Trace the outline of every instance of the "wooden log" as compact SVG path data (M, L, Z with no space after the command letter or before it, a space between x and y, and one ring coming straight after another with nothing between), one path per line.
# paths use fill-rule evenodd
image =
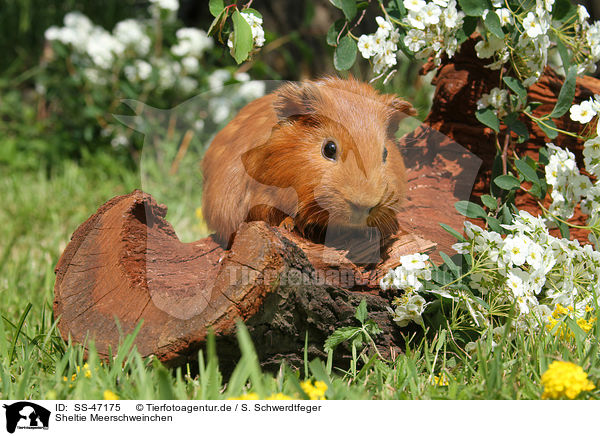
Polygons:
M112 199L77 229L56 267L54 313L60 317L58 327L64 338L69 335L77 342L84 342L86 337L93 338L102 357L116 349L120 336L131 332L144 320L135 344L143 355L153 354L168 365L177 365L195 357L211 328L216 332L220 345L220 358L226 367L235 363L238 348L235 339L235 319L242 319L250 330L262 362L275 364L283 358L296 365L302 362L305 333L310 341L309 357L323 356L322 345L327 336L339 327L353 324L352 314L361 299L366 298L370 314L385 332L376 341L382 353L388 354L400 344L400 333L387 312L392 296L379 292L378 280L397 260L399 255L433 250L433 244L410 234L401 235L390 243L390 255L377 267L366 267L353 264L342 250L312 243L293 233L258 222L241 225L230 250L225 250L209 237L193 243L181 243L170 224L164 219L166 207L155 203L152 197L139 191Z

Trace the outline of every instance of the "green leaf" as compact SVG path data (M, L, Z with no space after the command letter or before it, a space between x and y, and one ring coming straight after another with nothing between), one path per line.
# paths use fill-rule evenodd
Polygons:
M518 113L514 112L504 117L503 121L510 130L514 132L518 135L518 142L520 143L524 141L525 139L529 138L529 133L527 128L525 124L518 119Z
M360 333L361 329L360 327L342 327L335 330L325 341L324 348L326 351L330 350L334 350L338 345L352 338L356 335Z
M349 21L353 20L356 15L357 11L357 9L356 0L341 0L341 8L347 20Z
M239 64L248 58L248 56L253 46L253 40L251 28L247 21L241 16L240 12L236 10L233 14L232 17L234 27L233 48L233 56L237 63Z
M464 242L465 238L457 231L448 225L443 223L439 223L442 228L451 235L457 239L457 241Z
M526 89L519 80L513 77L505 76L503 79L504 83L518 96L522 104L525 104L527 100L527 91Z
M565 21L569 19L573 15L577 14L577 9L571 0L557 0L553 6L552 12L552 16L553 20L561 21Z
M480 197L480 198L483 204L491 210L495 210L498 206L496 198L490 195L485 194Z
M554 129L556 129L556 125L554 121L547 119L549 120L539 121L536 120L536 123L540 129L544 132L549 139L553 139L557 137L559 133Z
M500 125L498 118L491 108L481 109L476 111L475 115L478 120L483 124L493 129L498 134Z
M209 0L209 8L210 12L214 17L218 17L224 9L224 1L222 0Z
M548 149L545 147L543 147L539 149L539 155L538 160L541 165L548 165L549 163L549 158Z
M358 306L355 313L355 317L361 324L365 324L368 314L366 301L367 300L363 299Z
M459 45L471 36L471 35L476 29L478 22L478 17L470 17L468 16L464 18L463 25L456 33L457 41Z
M337 39L339 34L345 26L345 19L339 19L332 24L328 30L326 38L327 44L331 46L335 46L338 44Z
M565 72L567 71L567 67L571 64L571 56L568 49L560 39L556 38L555 44L556 42L558 52L561 59L563 68L564 68Z
M497 218L493 217L488 217L487 216L486 221L488 225L491 230L501 234L505 233L505 229L504 228L500 226L500 222Z
M357 44L350 36L346 35L341 39L339 44L336 48L334 54L334 66L337 70L342 71L348 70L354 63L356 58L357 52Z
M489 9L491 10L492 8L489 0L457 0L463 12L468 16L479 17L483 15L484 10Z
M440 285L444 285L453 281L453 275L452 275L446 271L441 270L437 270L432 272L432 280L436 283Z
M524 176L525 179L531 182L539 184L539 178L535 169L530 166L524 159L515 160L515 164L520 173Z
M460 276L460 267L454 263L454 261L445 253L441 251L439 253L444 263L450 270L453 274L456 279Z
M518 179L511 175L500 175L494 179L494 184L501 188L505 190L510 190L520 188L520 183Z
M568 239L570 238L570 232L569 227L566 223L556 220L555 221L560 231L562 237Z
M512 222L512 215L509 208L508 208L506 204L504 204L501 209L501 213L502 223L505 224L511 224Z
M491 178L492 180L499 176L503 174L503 164L502 153L498 152L495 157L492 165L492 169ZM495 197L502 197L502 190L495 185L496 184L490 183L490 190L491 194Z
M572 104L573 100L575 96L576 78L577 72L576 66L571 66L568 70L566 77L560 92L558 98L557 102L550 116L553 118L557 118L562 116L568 111Z
M486 28L494 35L499 38L503 39L505 34L504 34L500 20L497 14L493 10L489 10L484 20Z
M456 209L460 214L470 218L482 218L484 219L488 216L484 209L480 206L474 203L467 201L459 201L454 204Z
M215 17L208 30L208 35L211 36L215 33L217 28L219 28L219 39L221 39L221 37L220 33L222 29L226 19L227 15L227 10L223 9L217 17Z
M406 16L407 12L407 11L403 3L403 0L395 0L395 4L398 10L402 17Z

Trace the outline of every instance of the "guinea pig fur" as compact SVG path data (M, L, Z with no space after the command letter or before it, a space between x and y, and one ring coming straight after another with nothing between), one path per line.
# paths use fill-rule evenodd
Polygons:
M216 136L205 154L202 165L204 181L203 213L208 225L222 242L231 242L231 238L242 222L261 220L275 226L291 219L296 229L306 235L322 234L326 229L347 230L375 228L385 237L399 230L396 216L405 188L405 167L394 136L400 120L407 115L417 115L411 104L393 95L381 94L367 84L354 79L325 78L320 80L285 84L273 93L251 102Z

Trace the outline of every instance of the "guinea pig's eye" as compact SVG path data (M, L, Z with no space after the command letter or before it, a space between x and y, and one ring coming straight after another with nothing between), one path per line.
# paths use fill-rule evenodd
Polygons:
M383 154L382 159L383 157L383 162L385 163L387 159L388 153L387 147L386 149L384 146Z
M332 160L336 160L337 158L337 148L336 144L332 141L328 141L326 142L325 142L322 148L322 155L327 159Z

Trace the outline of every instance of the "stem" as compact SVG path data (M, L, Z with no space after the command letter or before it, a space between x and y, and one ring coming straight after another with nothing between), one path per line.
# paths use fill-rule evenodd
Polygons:
M544 212L546 215L550 216L560 222L569 226L570 227L574 228L587 230L591 230L593 228L590 226L581 226L570 223L569 222L564 220L553 214L547 209L544 207L542 203L538 201L537 203Z
M539 118L528 112L524 111L523 113L527 115L529 118L538 123L550 129L563 134L580 139L586 139L580 135L551 126L544 122L543 119Z

